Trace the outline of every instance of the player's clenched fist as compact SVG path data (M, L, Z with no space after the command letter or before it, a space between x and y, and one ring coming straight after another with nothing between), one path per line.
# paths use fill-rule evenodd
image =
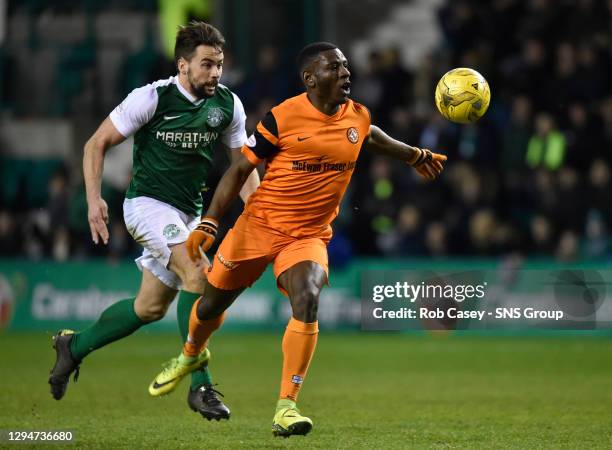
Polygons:
M416 148L415 156L411 161L407 161L408 164L415 168L419 175L427 179L433 180L440 174L443 169L443 162L448 159L445 155L434 153L427 149L422 149Z
M201 221L199 225L191 232L186 242L187 250L190 258L195 261L201 257L200 252L200 247L203 252L208 251L214 242L217 234L218 223L216 220L209 217L204 217Z

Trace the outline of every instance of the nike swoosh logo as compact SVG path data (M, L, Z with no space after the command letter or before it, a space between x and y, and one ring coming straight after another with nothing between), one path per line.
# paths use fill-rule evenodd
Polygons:
M170 120L175 119L181 117L181 115L173 116L168 116L164 115L164 120Z
M163 383L159 384L156 382L154 382L153 386L156 390L157 389L166 385L174 381L175 381L176 378L173 379Z
M300 142L310 138L312 136L308 136L304 137L299 137L296 139Z

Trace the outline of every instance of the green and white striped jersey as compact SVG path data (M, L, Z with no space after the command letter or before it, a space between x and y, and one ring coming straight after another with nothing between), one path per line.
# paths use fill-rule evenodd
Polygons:
M151 197L169 204L190 215L200 215L202 210L201 193L213 161L213 149L218 140L230 148L240 148L246 140L245 124L246 116L240 99L226 87L219 84L213 97L202 99L196 99L180 85L177 75L136 89L129 94L124 101L111 112L109 117L116 128L125 138L134 134L133 157L133 172L126 198L142 196Z

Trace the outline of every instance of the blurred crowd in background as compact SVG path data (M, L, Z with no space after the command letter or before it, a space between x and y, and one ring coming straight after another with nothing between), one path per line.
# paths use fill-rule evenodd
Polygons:
M352 97L369 108L375 123L399 140L448 155L449 161L440 180L425 183L406 165L362 152L334 228L336 234L329 248L331 262L340 265L362 255L396 257L507 256L554 258L559 261L606 260L611 256L612 204L612 1L580 0L570 2L500 0L489 1L446 1L437 10L437 21L443 40L412 69L402 64L400 44L373 48L359 70L352 65ZM85 197L79 165L80 154L47 168L45 195L28 194L31 178L22 176L8 194L5 189L0 205L0 255L63 260L97 256L121 258L137 255L141 250L128 236L122 221L123 189L105 184L104 193L111 212L109 247L93 247L89 234ZM265 45L257 50L256 67L247 74L228 45L222 82L238 93L248 112L248 133L271 106L301 91L292 55L286 54L281 46ZM474 126L455 125L442 118L433 105L434 88L442 74L454 67L473 67L486 77L492 90L492 101L486 116ZM131 80L120 74L116 88L123 96L135 87L173 74L173 66L150 46L148 72ZM227 164L220 151L218 167L208 184L213 188ZM108 112L94 109L86 112L101 121ZM343 49L351 63L350 47ZM59 112L70 118L70 109ZM240 212L240 205L236 205L234 216Z

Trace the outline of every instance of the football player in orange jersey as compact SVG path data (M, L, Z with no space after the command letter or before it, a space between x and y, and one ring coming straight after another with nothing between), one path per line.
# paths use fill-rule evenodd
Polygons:
M442 170L446 156L410 146L391 138L371 123L368 109L350 99L350 74L346 57L335 45L319 41L302 49L298 59L300 74L307 92L282 102L267 114L242 149L242 156L232 164L219 183L208 211L203 215L200 225L190 234L187 244L190 256L195 259L210 248L216 236L218 222L237 195L246 179L259 163L266 161L266 174L260 186L250 198L243 213L221 243L207 277L205 293L192 309L188 338L181 354L151 382L150 392L170 392L189 371L190 363L205 348L212 333L221 326L226 310L244 289L252 285L272 262L279 289L290 299L292 315L282 340L283 362L280 393L272 428L274 435L286 436L309 433L313 425L310 419L301 415L295 404L316 346L318 331L317 312L319 295L328 278L327 244L332 234L330 225L335 217L362 148L397 159L415 168L420 175L428 179L435 179Z

